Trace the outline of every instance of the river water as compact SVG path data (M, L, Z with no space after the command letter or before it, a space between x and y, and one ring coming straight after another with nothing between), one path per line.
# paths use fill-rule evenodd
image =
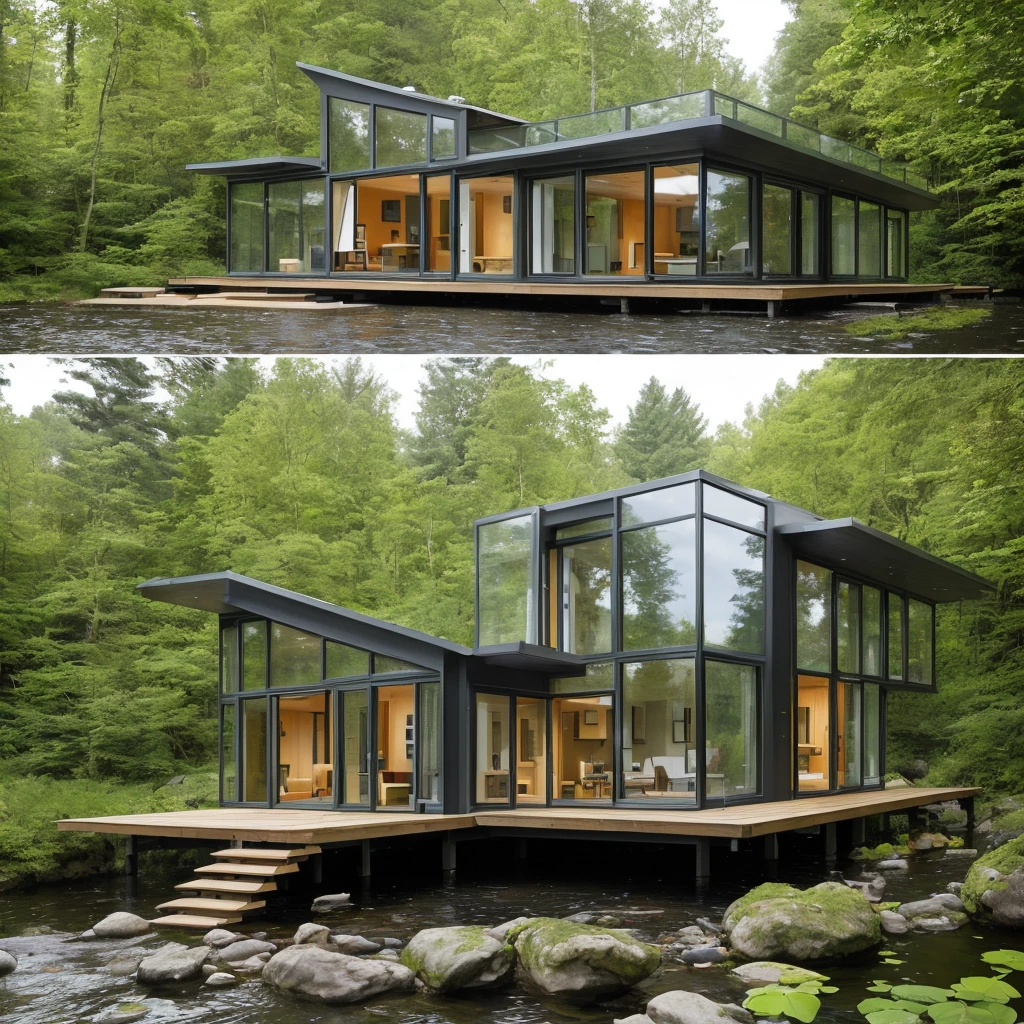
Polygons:
M671 962L627 997L583 1009L540 1000L517 986L501 993L463 998L416 995L384 997L362 1006L328 1008L279 995L255 979L224 991L193 984L147 992L129 979L112 977L103 966L127 946L152 948L171 938L196 944L200 936L166 931L131 940L77 940L75 934L117 909L148 916L187 872L143 871L136 895L130 895L123 877L38 887L0 896L0 946L20 957L19 970L0 983L0 1019L7 1024L69 1024L95 1020L119 1002L144 1000L153 1008L146 1021L170 1020L214 1024L257 1021L261 1024L370 1024L605 1024L639 1010L653 994L678 987L698 991L716 999L742 1001L745 987L722 968L693 969ZM391 936L406 940L422 927L462 924L494 924L523 914L561 916L585 910L612 911L650 942L703 916L718 920L731 900L766 878L764 863L716 851L711 885L696 891L688 853L636 846L619 855L602 850L582 855L578 843L564 857L538 857L529 878L507 866L478 869L450 885L422 873L404 885L390 884L354 895L354 905L325 920L336 930L376 937ZM986 950L1024 947L1024 935L968 926L952 934L891 936L886 946L902 964L884 965L877 949L823 968L841 991L824 997L818 1024L864 1024L855 1008L873 978L946 986L962 976L991 973L978 957ZM944 890L947 882L964 878L967 859L914 860L909 871L891 877L884 898L904 901ZM291 897L260 922L246 922L246 931L267 930L271 939L289 935L308 917L309 892ZM785 856L777 877L805 887L827 876L820 860ZM857 868L846 864L848 878Z
M507 355L541 353L681 353L978 354L1024 354L1024 305L999 303L992 306L992 317L982 325L959 331L911 336L895 342L851 336L843 327L858 319L887 311L879 308L810 312L770 320L762 315L639 314L401 305L370 306L348 312L210 308L204 309L62 305L0 307L0 353L122 354L193 353L280 354L381 353L498 353Z

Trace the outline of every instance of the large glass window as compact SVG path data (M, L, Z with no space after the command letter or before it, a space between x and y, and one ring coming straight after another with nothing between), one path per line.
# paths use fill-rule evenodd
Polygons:
M432 119L432 132L431 159L436 160L452 158L456 156L456 122L452 119L445 118L434 115Z
M705 664L706 769L706 795L709 800L719 796L728 800L757 794L760 788L759 719L758 695L759 673L756 667L708 660Z
M831 201L832 219L832 274L837 275L852 275L856 273L856 205L854 200L832 195Z
M432 804L439 804L443 801L440 785L440 735L441 727L440 682L422 683L419 688L419 744L417 752L418 756L418 788L419 800Z
M533 575L533 516L528 515L479 526L477 535L478 553L478 644L482 646L521 641L536 643L535 605Z
M242 745L242 799L250 802L267 803L267 697L261 698L250 698L242 701L242 722L243 726Z
M886 276L891 277L904 278L908 276L905 239L906 215L901 211L889 209L886 212Z
M514 183L512 175L462 179L459 185L459 268L460 273L512 274L514 243Z
M903 599L898 595L890 592L887 596L888 613L887 618L888 676L889 680L902 680L904 676L903 635Z
M575 176L569 175L560 177L536 180L531 183L531 270L533 274L573 273L575 269Z
M375 675L380 674L400 672L419 671L423 671L424 667L407 661L382 655L374 654L373 671Z
M271 183L268 187L268 224L269 238L268 271L306 273L325 269L325 190L323 180L312 181Z
M331 97L329 101L329 165L331 173L369 169L371 165L369 149L369 105Z
M860 200L858 211L858 220L859 232L858 239L859 259L858 272L859 276L878 278L882 273L881 267L880 212L879 206Z
M367 652L339 643L327 640L325 650L325 678L330 679L358 676L363 676L369 674L369 656Z
M747 176L721 171L709 170L706 175L705 226L705 274L753 274L750 248L750 180Z
M559 697L552 700L552 792L554 800L612 801L613 751L612 747L613 713L612 696L580 696L576 697Z
M879 677L882 673L882 593L877 588L862 586L862 674L870 676Z
M344 746L344 774L342 796L342 803L367 806L369 802L369 755L367 743L368 731L368 691L364 689L345 691L340 698L342 703L342 730Z
M860 674L860 626L859 587L841 580L838 585L837 606L837 663L839 672Z
M910 598L908 605L907 633L908 637L908 667L907 678L909 682L930 685L933 681L933 658L932 643L933 607Z
M800 224L800 245L801 257L800 272L804 275L816 275L820 274L819 259L820 217L820 197L813 193L799 192Z
M587 175L585 184L586 206L585 272L589 274L618 275L642 275L644 271L642 255L645 231L646 174L641 170ZM640 246L640 262L637 266L637 246Z
M695 710L695 672L692 658L628 663L623 665L623 695L621 753L622 791L626 799L646 797L695 802L698 749L696 745Z
M543 699L522 697L516 697L516 730L517 752L516 795L517 804L543 804L547 802L546 785L548 772L546 751L547 727L547 701Z
M221 632L221 692L228 694L237 692L239 688L238 629L237 625L224 628Z
M764 530L766 513L764 506L716 487L704 484L702 489L704 514L731 521L740 525Z
M697 163L655 167L653 173L653 249L651 267L654 273L692 276L696 276L699 247L700 219L699 190L699 169ZM630 257L632 264L641 270L644 266L643 240L636 242Z
M562 649L570 653L583 654L605 653L611 650L611 564L612 540L609 536L561 547L561 555Z
M446 174L426 177L427 237L429 241L426 269L431 271L446 272L451 271L451 176Z
M266 670L267 640L266 621L260 620L242 623L243 690L266 689Z
M508 697L478 693L475 700L476 718L476 802L483 804L508 804L510 800L510 703Z
M276 700L277 714L278 758L276 789L276 800L280 803L303 801L329 805L333 804L334 772L331 730L330 697L328 693L321 692L294 697L281 697Z
M270 628L270 685L274 687L285 687L315 684L321 680L321 640L318 636L273 622Z
M839 737L838 762L838 781L840 788L849 788L861 785L861 684L840 681L837 685L837 710L838 716L837 729Z
M705 519L703 572L704 578L704 642L709 645L761 654L764 648L764 538Z
M692 482L680 485L643 492L623 498L621 502L621 521L623 526L636 525L647 522L654 522L693 514L695 510L695 486Z
M260 183L234 184L230 186L230 235L229 272L264 272L264 184Z
M806 562L797 561L797 662L799 667L827 672L831 671L831 574L828 570Z
M351 181L335 181L332 186L332 217L331 240L333 256L331 267L333 271L367 270L367 255L364 226L357 244L356 235L355 183Z
M614 667L612 662L593 662L586 665L585 675L550 679L550 693L560 693L588 692L599 690L612 690L614 683Z
M799 792L828 791L831 787L829 750L830 724L829 696L830 686L828 678L806 675L798 675L796 716L797 786Z
M350 253L356 266L344 269L361 269L391 273L418 271L420 263L420 177L414 173L386 177L362 179L355 183L356 196L354 229L355 235L355 249Z
M232 802L238 799L237 786L235 740L236 718L236 706L232 704L227 704L221 707L221 727L220 742L221 746L220 783L220 801Z
M413 684L402 685L377 687L373 690L376 714L376 745L377 763L376 768L377 806L388 811L414 811L415 717Z
M654 527L648 527L624 532L621 537L622 553L623 648L627 650L651 649L696 644L696 596L697 590L695 520L689 519Z
M863 781L864 785L878 785L880 781L881 764L880 753L880 687L872 684L864 684L864 773Z
M378 106L375 110L375 166L379 168L427 162L427 115L406 111L396 110Z
M793 189L767 184L764 186L762 206L763 236L763 270L764 274L787 275L792 274L793 218Z

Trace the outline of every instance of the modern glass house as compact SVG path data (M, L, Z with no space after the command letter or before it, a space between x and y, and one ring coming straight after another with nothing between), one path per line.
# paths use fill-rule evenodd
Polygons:
M476 640L472 649L229 572L145 582L139 589L147 598L215 612L220 619L221 804L418 813L558 805L688 809L881 788L885 767L885 697L894 690L935 691L935 605L985 596L993 588L980 577L852 519L828 520L702 471L485 519L476 522Z
M908 213L938 205L923 181L892 161L712 90L532 124L450 98L445 100L299 63L321 92L321 144L319 158L274 157L189 165L191 171L226 176L228 183L227 247L229 275L356 280L362 275L438 282L446 280L584 281L747 284L755 282L904 282L908 276Z

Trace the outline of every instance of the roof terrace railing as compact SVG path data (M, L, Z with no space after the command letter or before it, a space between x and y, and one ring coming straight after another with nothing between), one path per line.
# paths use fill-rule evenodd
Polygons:
M717 115L761 130L810 151L924 189L928 188L926 179L897 162L885 159L863 148L823 134L813 128L713 90L704 90L651 101L526 124L469 131L469 154L494 153L663 125Z

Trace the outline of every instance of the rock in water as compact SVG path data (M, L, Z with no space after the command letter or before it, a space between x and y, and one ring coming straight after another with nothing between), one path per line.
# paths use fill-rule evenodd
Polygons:
M18 967L18 960L14 955L5 950L0 949L0 977L3 977L13 972Z
M350 894L346 893L323 895L315 898L311 907L312 913L327 913L352 906L351 901Z
M134 937L148 932L151 926L149 921L131 913L123 912L115 912L94 925L92 930L96 937L105 938L123 938Z
M901 914L891 911L885 910L880 912L880 921L882 929L886 934L894 934L892 935L905 934L909 929L909 922Z
M226 972L216 972L207 976L204 982L205 985L211 987L226 987L237 983L237 979L233 974Z
M740 965L733 969L731 973L747 982L759 982L767 984L775 984L798 985L804 982L828 980L826 976L806 968L773 961L760 961Z
M263 952L276 952L276 946L271 943L256 939L245 939L230 944L220 949L218 955L224 962L240 962Z
M510 931L514 928L527 922L530 918L521 916L501 924L489 930L487 933L500 942L504 943Z
M970 915L1008 928L1024 928L1024 837L1013 839L981 856L971 866L959 895Z
M339 952L351 955L365 954L378 952L382 948L380 944L358 935L337 934L330 937Z
M515 946L523 979L547 995L587 1000L623 992L650 976L661 964L661 952L659 947L638 941L626 932L599 928L551 918L535 918L510 931L509 938Z
M349 955L331 952L315 945L292 945L275 954L267 964L262 974L263 982L283 991L332 1005L360 1002L385 992L413 992L416 987L416 976L406 966L379 960L365 960Z
M151 1008L143 1003L133 1002L124 1002L107 1010L103 1015L98 1018L100 1024L132 1024L143 1019L151 1012Z
M683 952L678 959L683 963L691 965L698 964L713 964L723 962L728 956L728 951L725 947L711 946L701 946L692 948Z
M202 976L202 966L211 954L211 947L205 946L190 948L178 943L168 943L140 962L136 976L137 983L148 985L158 985L188 981Z
M221 928L214 928L206 933L203 938L204 943L215 948L222 948L229 945L234 942L242 940L246 936Z
M650 1000L646 1009L646 1015L653 1024L733 1024L753 1024L753 1016L746 1010L733 1004L719 1004L697 993L680 990L673 990L659 995Z
M863 894L837 882L825 882L806 890L800 890L781 883L765 883L732 904L726 912L722 925L729 934L729 945L735 951L755 960L783 958L801 961L849 955L877 944L882 939L879 918Z
M330 939L330 929L325 926L310 922L300 925L295 934L293 940L294 944L322 944L326 942Z
M462 989L476 989L497 987L511 980L515 965L515 951L512 945L494 938L485 927L476 926L425 929L416 934L402 952L401 962L432 990L438 992L449 992Z

